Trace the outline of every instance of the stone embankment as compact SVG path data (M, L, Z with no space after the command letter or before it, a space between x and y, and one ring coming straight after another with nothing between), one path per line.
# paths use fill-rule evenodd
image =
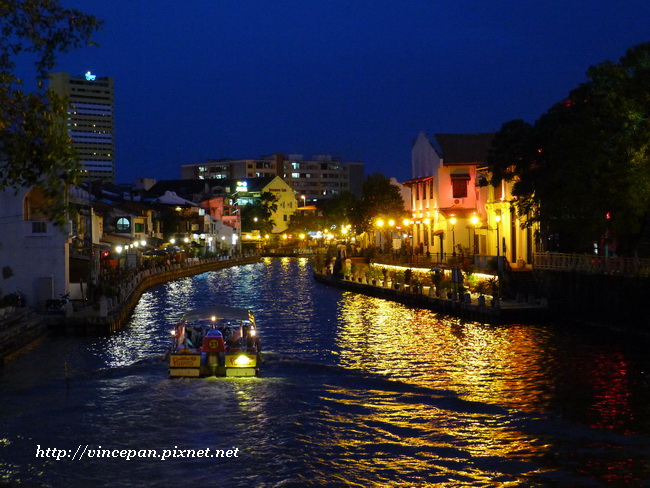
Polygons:
M43 320L33 310L26 308L15 308L11 307L8 309L2 309L2 314L0 317L0 367L29 348L35 346L46 337L47 333L46 326Z
M144 291L153 286L189 276L223 268L254 263L260 260L259 255L241 258L224 260L217 258L189 260L185 263L169 265L142 271L134 275L131 280L122 284L117 297L100 300L99 309L89 307L78 311L67 311L62 321L67 332L94 334L112 332L121 329L128 320L133 310Z
M0 318L0 367L4 364L26 350L36 345L48 335L48 330L53 328L70 332L85 334L99 334L108 333L121 329L128 320L142 293L150 287L177 279L227 267L254 263L260 260L259 256L223 260L218 258L189 260L181 264L176 264L145 270L134 275L129 281L122 284L117 297L101 300L98 308L89 306L75 310L71 303L64 313L39 314L31 308L19 308L3 309Z

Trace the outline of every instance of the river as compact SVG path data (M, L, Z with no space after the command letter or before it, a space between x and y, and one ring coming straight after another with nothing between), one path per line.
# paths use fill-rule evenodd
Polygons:
M650 394L648 340L566 323L531 325L485 325L331 288L314 282L307 259L276 258L249 265L210 272L151 288L143 295L124 331L104 337L53 337L0 369L0 484L57 487L209 486L232 487L355 486L359 487L466 486L647 486L650 480ZM260 378L169 379L162 357L169 344L173 323L186 309L220 303L254 310L266 358ZM187 457L191 451L205 454L218 457ZM126 459L129 449L143 456ZM155 449L158 457L143 457Z

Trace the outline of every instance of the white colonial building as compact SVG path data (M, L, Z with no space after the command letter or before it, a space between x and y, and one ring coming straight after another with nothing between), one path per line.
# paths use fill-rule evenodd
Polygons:
M47 214L48 204L41 190L35 189L9 189L0 193L0 272L2 276L0 280L0 294L7 294L18 291L25 295L27 306L37 308L43 305L47 299L57 298L68 291L69 279L69 245L71 241L70 225L59 228L50 221Z

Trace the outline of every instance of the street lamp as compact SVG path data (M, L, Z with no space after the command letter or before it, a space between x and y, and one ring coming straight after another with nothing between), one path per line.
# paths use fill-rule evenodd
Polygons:
M501 215L497 214L498 215L495 215L496 228L497 240L497 257L500 257L500 241L499 228L499 224L501 220Z
M303 201L303 207L307 206L306 205L306 195L302 194L300 197Z
M410 225L411 225L411 221L407 218L403 219L402 223L405 229L405 230L404 234L403 232L404 240L408 242L407 240L410 236L411 237L410 242L410 259L411 263L413 261L414 245L414 237L411 232Z
M453 214L449 219L452 226L452 255L456 257L455 238L455 225L457 221L456 217Z

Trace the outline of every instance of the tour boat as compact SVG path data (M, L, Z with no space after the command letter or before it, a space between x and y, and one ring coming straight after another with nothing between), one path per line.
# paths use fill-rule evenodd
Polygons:
M170 377L194 377L217 376L238 377L257 376L260 359L260 345L253 313L246 309L224 306L212 306L186 312L180 319L172 332L174 340L169 356Z

